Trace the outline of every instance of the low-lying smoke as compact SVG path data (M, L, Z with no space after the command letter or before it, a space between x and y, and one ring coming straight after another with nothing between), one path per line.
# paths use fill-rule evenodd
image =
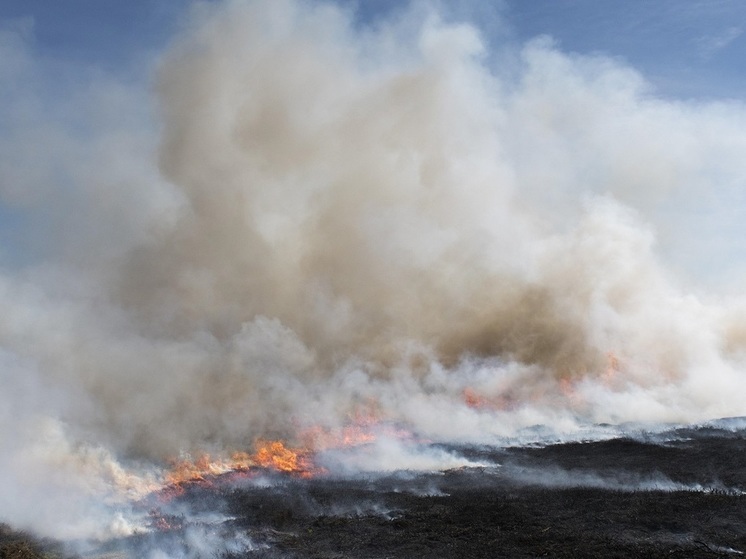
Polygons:
M46 68L16 30L0 29L0 59L2 76L26 75L29 91L2 91L12 109L25 108L33 128L16 119L0 141L9 149L0 172L1 199L19 215L18 235L28 227L28 254L9 257L0 281L0 367L3 437L0 446L0 512L2 519L52 535L84 532L91 506L60 513L79 481L94 484L95 499L111 491L117 461L158 463L183 451L242 450L260 436L292 436L308 425L338 426L361 409L435 439L487 441L539 423L570 431L584 422L683 421L742 414L746 336L742 297L723 300L687 291L656 246L656 236L691 238L674 205L721 189L727 199L744 173L746 109L740 104L680 102L657 98L640 74L614 60L565 54L545 38L522 46L518 59L489 56L476 26L442 20L434 7L403 10L390 20L362 26L346 9L324 2L246 0L195 6L180 35L159 61L155 79L158 125L142 109L143 91L107 78L91 88L75 90L71 105L87 118L87 131L34 110ZM37 521L40 507L56 517ZM27 184L25 200L14 187Z
M743 489L726 487L721 483L715 482L707 484L691 483L684 483L672 480L659 473L643 476L630 472L620 471L600 473L581 470L567 470L557 467L519 467L513 465L495 471L499 477L522 484L554 488L594 488L614 491L633 492L649 491L668 492L693 492L718 493L732 495L744 495Z

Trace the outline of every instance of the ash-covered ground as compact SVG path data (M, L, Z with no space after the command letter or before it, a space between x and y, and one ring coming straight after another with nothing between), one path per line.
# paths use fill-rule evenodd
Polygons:
M431 450L459 455L482 466L431 472L400 471L339 476L328 474L306 479L268 473L246 476L224 476L211 483L188 483L183 493L167 501L155 499L146 504L153 531L91 547L81 554L87 557L206 558L345 558L596 557L619 558L664 557L740 557L746 550L746 419L727 419L699 426L653 432L631 429L625 434L595 441L545 442L519 446L458 446L429 444ZM0 558L62 557L73 556L47 541L34 545L8 530L0 533Z

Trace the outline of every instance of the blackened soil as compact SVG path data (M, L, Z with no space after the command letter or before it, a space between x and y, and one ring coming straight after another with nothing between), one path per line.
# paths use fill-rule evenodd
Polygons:
M746 550L746 501L744 497L721 493L644 491L630 492L592 488L499 487L491 486L464 487L460 482L450 489L448 475L442 484L448 495L432 496L379 492L371 495L355 486L287 488L287 492L236 492L230 496L231 510L242 517L238 524L270 545L268 550L242 556L317 558L513 557L718 557L739 556L735 550ZM382 509L363 511L357 514L314 513L315 504L304 509L296 506L298 493L304 493L303 499L318 503L345 501L357 492L360 498L375 499Z
M222 483L212 487L193 485L181 498L157 512L172 528L102 547L96 557L152 557L154 549L179 549L176 555L192 558L222 557L226 559L531 558L738 558L746 552L746 430L727 426L680 429L662 433L597 441L510 448L438 446L438 450L457 454L484 465L428 474L405 472L341 478L322 477L306 480L282 476ZM190 548L190 530L196 528L251 545L215 547L208 551ZM0 559L41 557L31 545L7 533L0 540ZM198 523L213 512L222 514L220 525Z
M233 488L224 492L227 512L235 518L233 525L269 547L231 557L352 558L483 558L487 557L624 558L664 557L673 558L741 557L746 551L746 458L746 439L743 432L711 429L683 433L679 432L648 438L622 438L599 442L570 443L530 448L459 448L462 455L499 465L493 467L469 468L428 475L402 474L346 480L287 480L274 487Z

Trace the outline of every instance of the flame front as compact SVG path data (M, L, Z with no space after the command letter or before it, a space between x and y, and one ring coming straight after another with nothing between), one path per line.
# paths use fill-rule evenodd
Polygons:
M356 414L348 425L337 429L318 427L309 428L302 431L298 438L303 443L298 446L292 446L280 440L272 440L260 439L255 442L253 453L245 452L235 452L229 457L215 457L205 453L195 459L187 458L173 461L171 469L164 475L162 487L158 493L161 498L169 498L183 493L185 484L211 485L217 477L230 473L250 476L262 470L268 470L305 478L325 473L327 471L315 463L315 454L327 450L353 447L369 444L375 441L379 435L401 439L411 439L412 433L399 427L383 422L374 414Z
M304 476L311 475L315 469L310 457L310 452L304 449L293 449L286 447L284 443L280 441L259 441L256 446L256 451L253 457L253 461L260 467Z
M240 452L235 452L228 458L214 457L208 454L202 454L196 459L182 459L174 462L172 467L164 476L164 487L162 491L178 494L182 485L186 483L211 484L214 478L225 474L235 472L248 472L254 469L272 470L302 477L308 477L325 471L315 465L312 458L312 451L307 448L293 448L278 440L259 440L255 445L254 453Z
M246 472L253 468L260 468L278 471L305 477L310 475L319 470L312 462L309 450L288 448L282 441L267 441L261 440L256 443L254 453L238 452L232 454L230 458L221 458L213 457L208 454L202 454L196 460L184 459L175 462L170 470L165 474L164 479L165 484L172 487L187 483L210 483L212 478L231 472Z

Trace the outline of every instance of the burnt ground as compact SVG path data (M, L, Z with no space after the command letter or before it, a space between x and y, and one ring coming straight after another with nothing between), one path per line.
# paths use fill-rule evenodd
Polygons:
M280 476L222 485L219 489L195 486L161 512L171 529L110 543L97 551L98 555L145 557L156 547L173 556L264 559L419 558L501 558L545 557L564 558L690 558L741 557L746 548L746 431L709 427L641 437L511 448L477 447L438 447L496 465L425 474L405 472L340 479L325 477L306 480ZM196 526L201 537L230 540L238 543L197 551L188 543ZM223 515L218 524L203 519L217 511Z

